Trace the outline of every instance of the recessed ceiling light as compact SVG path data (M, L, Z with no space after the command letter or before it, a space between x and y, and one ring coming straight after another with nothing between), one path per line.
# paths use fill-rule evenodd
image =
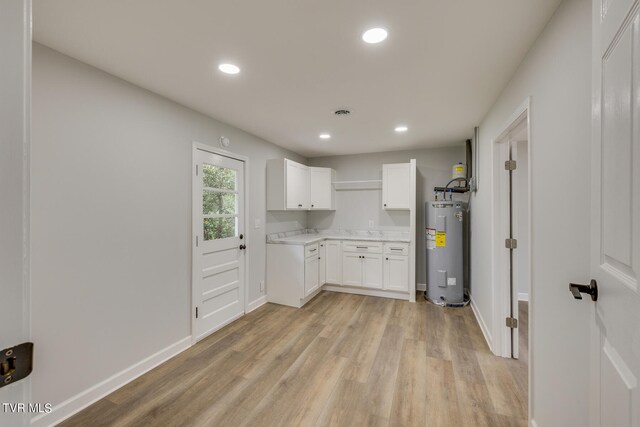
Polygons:
M229 74L237 74L240 72L240 68L238 66L231 64L227 63L223 63L218 66L218 69L224 73Z
M366 43L370 43L372 44L379 43L383 41L387 38L387 34L388 34L386 30L382 28L371 28L363 33L362 38Z
M331 137L332 136L328 133L321 133L319 136L320 139L330 139Z
M397 126L395 129L395 131L399 133L405 132L409 129L408 128L407 126Z

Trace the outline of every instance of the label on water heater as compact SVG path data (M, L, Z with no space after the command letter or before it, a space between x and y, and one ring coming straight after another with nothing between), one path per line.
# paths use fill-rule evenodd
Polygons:
M456 278L448 278L447 281L447 285L450 286L456 286Z
M425 229L426 237L426 245L427 249L431 250L435 249L436 245L436 229L432 228L427 228Z
M437 248L438 247L445 247L446 245L446 233L444 232L436 232L435 243Z

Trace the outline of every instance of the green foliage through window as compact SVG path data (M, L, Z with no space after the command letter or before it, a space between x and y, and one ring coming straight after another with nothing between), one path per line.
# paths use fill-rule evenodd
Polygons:
M203 187L236 191L236 170L207 164L203 164Z
M211 215L216 214L236 214L236 199L237 195L234 193L211 192L206 190L203 193L203 214L207 214Z
M204 229L204 241L233 237L236 235L236 217L231 217L229 218L204 218L203 223Z
M237 212L237 193L227 191L236 191L237 183L237 171L233 169L207 164L203 164L202 170L203 186L203 215L235 215ZM226 218L203 218L203 234L205 240L211 240L234 237L237 230L237 217L230 217Z

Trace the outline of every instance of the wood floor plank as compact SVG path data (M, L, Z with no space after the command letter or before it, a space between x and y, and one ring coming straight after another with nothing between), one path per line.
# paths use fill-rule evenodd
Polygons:
M496 413L508 416L513 416L517 418L527 418L527 400L526 395L522 395L517 385L513 379L510 369L502 364L499 365L495 363L494 356L486 354L477 354L477 357ZM512 362L517 363L514 361L507 360L504 362Z
M373 365L371 369L367 383L367 403L369 407L370 414L381 418L388 419L390 415L401 352L404 338L403 339L404 330L396 325L387 325L383 336Z
M525 361L498 358L491 354L470 308L446 309L427 302L419 295L417 303L322 291L302 309L267 304L216 332L189 349L109 395L64 422L62 426L270 426L274 425L323 426L525 426L527 422L527 367ZM527 312L521 309L521 323Z
M425 413L428 421L426 425L436 427L450 427L463 425L461 421L461 414L458 400L458 396L453 368L453 364L450 360L428 357L424 360L426 372L426 384Z
M426 414L427 382L427 364L425 363L426 347L426 342L405 338L401 356L399 370L395 386L395 390L390 417L390 426L425 426L427 421Z

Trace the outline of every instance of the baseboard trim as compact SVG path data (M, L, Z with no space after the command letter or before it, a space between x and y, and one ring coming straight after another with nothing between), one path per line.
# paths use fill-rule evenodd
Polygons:
M252 302L249 303L247 307L246 313L249 313L255 310L261 306L267 303L267 295L262 295L264 296L260 297Z
M478 309L476 304L472 297L470 299L470 305L476 319L479 325L485 339L490 349L493 353L493 348L492 337L486 324L479 310Z
M52 426L57 424L68 418L114 391L130 382L183 351L187 349L191 346L191 336L188 336L167 347L126 369L68 399L60 404L54 405L53 409L50 413L40 414L31 419L31 426L39 427L44 426Z
M417 283L416 286L416 290L419 291L426 291L427 287L428 286L424 283Z
M409 293L390 291L372 289L364 288L355 288L346 286L325 284L322 288L327 291L348 293L362 295L391 298L405 300L410 300L410 297Z
M518 300L521 301L529 301L529 294L527 293L518 293Z

